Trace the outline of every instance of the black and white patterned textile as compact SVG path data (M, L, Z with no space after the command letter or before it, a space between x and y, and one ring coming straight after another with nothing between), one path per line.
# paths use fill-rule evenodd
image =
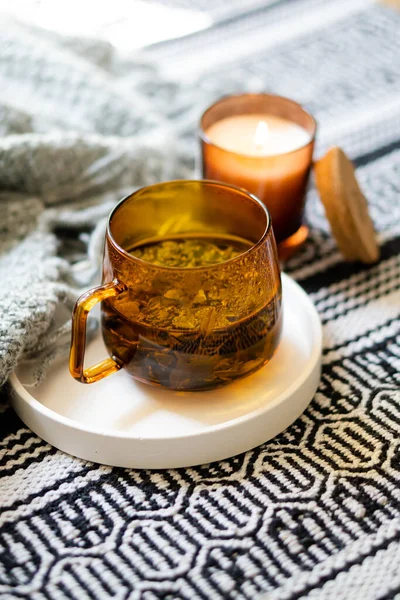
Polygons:
M75 459L49 446L23 425L7 405L7 393L3 390L0 499L0 598L43 600L189 600L193 599L284 600L387 600L400 597L400 12L363 0L295 0L264 2L251 1L246 12L238 2L215 4L211 28L146 48L142 58L158 62L169 83L160 91L147 90L155 105L163 103L173 87L180 100L179 135L192 149L194 127L205 102L236 89L268 90L298 99L316 115L319 124L318 155L332 144L340 144L354 160L361 186L368 198L381 245L380 263L370 266L344 262L333 241L315 189L310 189L306 212L311 234L303 250L288 263L287 270L305 289L315 303L324 327L323 373L317 394L304 414L286 431L261 447L222 462L185 469L161 471L138 471L105 467ZM168 118L174 123L174 104L168 105ZM176 0L175 6L188 7L197 3ZM207 10L207 2L201 1L198 8Z

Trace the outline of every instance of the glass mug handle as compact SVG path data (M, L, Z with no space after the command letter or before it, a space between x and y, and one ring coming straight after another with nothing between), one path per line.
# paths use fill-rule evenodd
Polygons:
M86 326L88 313L96 304L108 298L114 297L127 290L127 286L115 278L113 281L88 291L81 295L76 302L73 312L72 321L71 346L69 364L70 373L74 378L82 383L92 383L98 381L119 370L122 366L112 358L108 358L87 369L84 368L84 359L86 344Z

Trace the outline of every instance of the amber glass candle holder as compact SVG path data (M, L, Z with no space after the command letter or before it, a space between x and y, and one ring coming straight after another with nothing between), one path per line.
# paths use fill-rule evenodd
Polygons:
M202 152L202 174L205 179L221 181L233 184L247 190L259 198L267 207L272 219L273 228L279 248L288 248L298 240L304 241L305 237L302 225L306 191L311 166L316 130L316 123L313 117L297 103L287 98L266 94L245 94L223 98L206 110L201 119L199 132ZM256 122L264 122L263 129L257 129L254 124L254 151L249 144L248 131L244 131L243 124L247 120ZM218 132L216 124L224 126ZM267 136L263 142L259 134ZM263 151L266 142L267 154ZM268 123L271 127L268 135Z
M268 212L260 201L245 191L222 183L202 181L172 181L144 188L125 198L113 211L108 222L103 264L103 285L80 296L74 309L70 361L71 376L84 383L92 383L122 368L141 381L171 389L186 390L202 390L226 384L257 370L270 359L278 344L281 331L281 282L275 242ZM94 367L84 368L86 322L88 311L101 301L103 338L110 356Z

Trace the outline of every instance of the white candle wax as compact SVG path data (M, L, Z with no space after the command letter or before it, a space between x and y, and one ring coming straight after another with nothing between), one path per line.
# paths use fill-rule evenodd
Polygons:
M226 150L246 156L273 156L293 151L302 147L310 142L311 136L304 128L287 119L267 114L244 114L224 118L216 122L207 129L206 134L208 139L214 144Z

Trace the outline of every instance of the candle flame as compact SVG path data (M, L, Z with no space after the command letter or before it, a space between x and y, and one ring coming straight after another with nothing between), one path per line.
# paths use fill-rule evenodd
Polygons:
M254 137L254 142L258 150L262 152L266 149L267 142L268 136L268 124L264 121L260 121L257 126Z

